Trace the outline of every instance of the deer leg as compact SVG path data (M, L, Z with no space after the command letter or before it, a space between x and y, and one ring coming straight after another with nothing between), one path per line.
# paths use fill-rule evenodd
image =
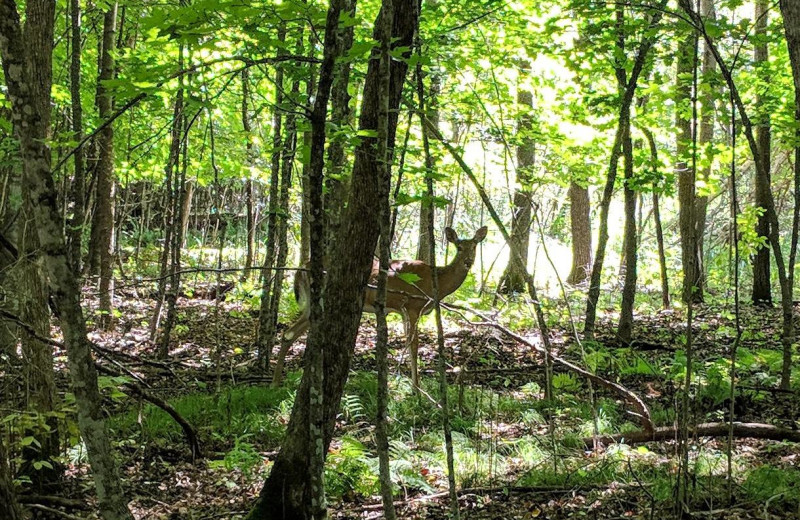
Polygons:
M283 369L286 354L294 342L304 333L308 330L309 326L310 310L308 306L302 309L300 315L290 327L284 331L280 344L280 349L277 356L272 381L272 387L279 387L282 381Z
M419 315L415 313L407 313L404 321L406 337L406 345L409 351L411 362L411 367L412 385L415 390L419 389L418 358L418 335L417 328L419 317Z

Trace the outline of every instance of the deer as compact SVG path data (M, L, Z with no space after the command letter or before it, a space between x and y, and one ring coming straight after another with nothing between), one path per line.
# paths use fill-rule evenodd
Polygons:
M449 227L445 229L446 240L456 246L456 255L448 265L434 268L419 260L392 260L388 271L385 312L403 315L405 346L410 354L412 383L414 388L419 388L418 359L418 335L417 326L420 317L433 311L433 276L435 268L438 284L438 296L440 300L456 291L463 283L474 262L477 245L484 240L487 234L487 226L477 230L472 239L460 239L456 231ZM294 280L294 291L300 311L298 316L282 335L272 382L272 386L280 386L285 357L292 344L310 327L310 276L307 270L297 270ZM377 297L377 281L380 263L375 258L365 292L362 312L375 313L375 301Z

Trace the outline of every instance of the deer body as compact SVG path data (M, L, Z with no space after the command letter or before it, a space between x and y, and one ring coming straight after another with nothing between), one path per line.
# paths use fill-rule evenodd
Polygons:
M481 227L472 239L459 239L455 231L446 227L446 236L448 241L456 245L457 252L451 263L446 266L434 268L419 260L394 260L390 262L387 281L386 303L385 307L387 314L392 312L403 315L405 338L405 345L409 348L411 361L412 380L415 387L419 385L417 362L418 348L418 337L417 326L419 318L433 310L433 279L434 269L437 275L439 299L442 299L455 291L464 281L474 261L476 246L486 237L487 227ZM307 271L297 271L294 282L295 295L301 310L297 319L284 331L273 377L273 385L280 385L285 356L291 346L309 327L310 308L309 304L310 292L310 277ZM377 295L376 287L379 270L379 262L374 260L370 277L364 295L363 312L375 313L374 305Z

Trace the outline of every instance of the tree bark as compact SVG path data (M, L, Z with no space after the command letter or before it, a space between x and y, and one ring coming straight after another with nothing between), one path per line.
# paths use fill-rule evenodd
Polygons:
M712 162L714 155L713 143L714 139L715 101L714 89L718 88L715 74L716 64L713 56L707 44L704 48L701 67L702 79L705 85L698 94L701 102L699 135L698 136L698 148L704 152L705 164L700 171L703 182L707 185L711 176ZM704 291L706 284L705 249L705 236L708 202L708 197L704 192L696 196L695 211L695 238L698 250L697 259L700 291ZM712 21L716 19L714 0L701 0L701 11L708 21Z
M84 150L80 148L74 152L74 172L70 195L72 206L72 217L69 224L68 239L70 255L70 260L75 269L76 276L81 272L82 240L83 228L85 220L85 193ZM83 112L81 102L81 9L80 0L70 0L71 38L70 85L73 140L80 143L82 139Z
M788 273L790 290L785 292L791 294L794 283L794 272L798 242L798 227L800 223L800 0L781 0L780 5L783 16L785 33L788 47L795 92L795 125L794 194L794 209L791 244ZM790 382L792 362L792 337L784 339L783 346L783 360L781 386L785 389L790 388ZM790 303L788 316L791 325L793 317ZM787 305L783 305L785 317L787 313Z
M275 69L275 100L272 125L273 129L269 195L267 218L267 227L266 248L261 279L261 297L258 328L257 328L255 345L257 353L257 362L261 368L267 368L271 352L275 339L275 330L277 318L271 311L271 289L274 277L280 277L279 273L270 270L275 267L277 234L277 219L279 208L279 184L280 180L282 151L284 147L282 129L283 117L282 112L284 76L283 68L279 63ZM282 24L278 29L278 39L283 40L286 36L286 26ZM279 50L279 56L286 51Z
M172 243L170 247L171 257L169 279L169 287L165 296L165 302L167 306L167 312L159 343L158 355L162 359L168 357L171 334L177 320L177 300L180 293L181 279L181 257L183 241L183 231L182 227L184 206L183 201L188 198L186 178L188 167L189 141L190 122L185 110L181 116L182 128L182 152L180 168L176 172L173 193L172 224L173 228L172 235ZM223 222L223 226L227 223Z
M792 251L790 251L788 266L781 247L778 217L772 192L768 190L765 198L769 229L768 240L774 256L781 290L782 329L782 339L784 358L791 352L794 337L793 306L792 298L794 278L793 267L796 251L798 227L800 223L800 214L796 205L792 223ZM760 151L753 127L731 71L707 31L703 30L702 35L712 54L727 85L735 108L739 111L742 129L754 159L755 168L763 170L758 175L769 175L764 170L764 164L760 157ZM705 27L702 19L689 0L679 0L679 5L697 27ZM786 363L781 381L782 388L787 389L790 384L790 372L786 372ZM797 196L797 185L795 191Z
M531 114L533 99L532 92L522 85L518 85L517 100L518 109L520 114L518 120L518 142L516 150L517 166L516 170L517 186L514 195L514 205L512 223L510 248L516 249L517 253L510 255L508 264L501 278L499 285L500 291L504 293L524 292L525 288L531 221L532 202L530 189L531 179L531 171L535 164L536 154L535 141L532 137L533 125L533 118ZM529 64L523 64L520 69L520 74L523 78L529 76Z
M420 208L418 226L419 239L417 248L416 259L424 262L429 265L433 262L430 256L430 248L431 242L435 239L430 234L428 227L428 223L432 218L435 223L435 212L434 201L429 199L427 195L423 195L420 204ZM435 74L430 77L430 86L427 98L430 102L426 107L426 116L429 121L438 128L440 121L440 113L438 107L438 96L441 89L440 84L440 78ZM435 160L426 158L426 169L425 176L435 176Z
M761 237L767 237L769 233L769 222L766 214L767 198L771 182L771 138L770 115L765 111L758 111L756 118L753 122L756 127L756 139L760 155L759 159L762 163L762 168L756 170L754 183L755 187L755 205L763 212L759 215L756 227L757 234ZM758 248L752 259L753 275L752 302L758 305L772 305L770 270L770 249L765 245ZM768 71L768 45L766 39L769 3L764 0L758 0L755 4L755 29L754 36L758 39L754 49L754 66L762 81L769 82ZM756 106L763 106L763 97L759 90L756 96Z
M388 420L387 412L389 399L388 332L386 317L386 306L388 271L390 267L391 229L391 214L390 203L391 173L388 134L390 100L391 60L390 51L392 31L393 0L382 0L383 17L376 30L380 45L379 71L380 83L377 94L377 140L375 148L377 158L379 191L378 210L380 240L379 247L379 269L375 302L376 326L376 343L375 350L377 373L377 384L375 434L379 464L379 480L385 520L396 520L396 513L394 508L390 466ZM423 199L421 208L429 220L425 225L425 236L429 248L423 257L432 258L433 243L432 237L433 209L432 201ZM431 185L433 164L429 147L425 146L426 182ZM421 67L417 64L417 83L420 96L423 92ZM438 111L434 110L432 116L436 118L432 124L438 124ZM431 87L431 96L435 97L435 79ZM419 108L424 112L426 107L420 98ZM421 221L420 232L423 225Z
M588 188L580 185L573 180L570 184L568 195L570 203L570 222L572 242L572 267L566 283L577 285L587 281L592 262L591 251L590 201Z
M633 329L633 315L636 293L638 248L636 218L636 199L637 195L631 185L633 180L634 171L633 166L633 148L631 138L631 130L630 119L628 119L623 138L624 174L625 182L624 195L625 217L624 232L626 244L623 253L625 260L625 271L619 325L617 331L618 338L625 344L631 344Z
M245 269L242 276L244 280L249 277L254 262L256 225L254 184L252 171L248 171L248 175L245 186L246 210L247 219L246 224L247 229ZM241 113L245 142L245 165L249 169L254 166L255 159L252 132L248 109L249 89L249 69L246 68L241 71L242 93L242 102Z
M328 147L328 153L325 183L326 189L324 201L326 224L326 248L329 250L333 241L339 230L349 189L349 174L346 170L347 158L345 154L345 148L346 140L345 129L352 124L352 111L350 107L351 97L348 90L350 82L351 60L337 60L332 90L331 107L331 121L340 130L330 137ZM343 52L348 52L353 45L354 29L352 23L338 31ZM351 17L355 16L356 0L346 0L342 10Z
M150 324L150 331L151 341L155 341L161 319L168 281L169 263L174 225L174 199L177 195L173 191L173 179L180 155L182 119L184 95L182 85L177 92L174 106L171 133L171 142L169 155L165 170L163 217L162 222L164 233L163 247L159 258L160 270L154 314ZM167 352L158 352L159 357L166 358Z
M662 301L662 307L667 310L670 306L670 300L669 283L667 270L663 230L660 212L660 198L661 182L656 182L653 187L653 207L654 223L656 235L660 270ZM650 154L651 167L654 173L658 172L659 167L658 150L656 142L653 133L649 129L641 128L648 142Z
M17 499L12 478L8 464L8 455L4 444L3 435L0 435L0 518L8 520L23 520L23 516Z
M370 272L378 234L377 204L379 191L378 163L374 152L375 138L363 137L356 150L352 178L352 187L340 234L335 241L331 258L337 259L329 267L324 291L325 303L321 319L312 320L306 351L322 351L324 380L322 428L323 446L326 451L331 440L342 394L349 370L362 310L364 289ZM306 511L311 484L308 472L310 457L316 448L311 443L313 438L309 422L312 413L310 405L312 373L306 370L297 393L285 440L268 479L254 508L249 515L249 519L308 518ZM398 2L394 5L393 48L410 49L418 17L416 1ZM364 130L376 130L377 124L378 59L370 59L366 79L358 128ZM388 136L390 146L394 143L398 107L408 65L406 60L396 59L391 63ZM311 363L308 354L305 363Z
M23 164L23 189L31 199L37 201L33 213L52 298L59 315L68 357L68 361L78 413L78 425L89 455L102 516L106 520L132 520L121 486L100 405L101 400L80 300L80 290L72 267L68 261L68 250L62 233L63 223L58 206L55 185L50 166L50 153L46 137L50 98L52 61L54 13L55 4L47 0L29 0L26 6L25 38L14 0L1 0L0 5L0 51L8 96L12 109L12 120L17 129Z
M30 325L39 337L50 338L50 318L46 285L33 212L34 203L25 192L19 219L19 231L20 257L16 265L16 290L19 297L18 315L23 322ZM56 409L56 387L54 373L52 347L41 342L32 335L20 330L19 334L23 358L28 401L26 406L37 413L48 415ZM31 476L34 487L39 490L45 484L57 480L60 475L60 465L56 460L59 451L58 420L50 416L45 422L50 431L39 429L29 431L25 434L34 436L41 446L23 449L24 471ZM47 461L53 468L36 470L32 467L35 461Z
M275 270L272 275L272 286L268 300L268 311L265 317L266 328L262 331L265 344L268 348L274 344L277 331L279 308L285 274L282 270L286 265L288 254L289 193L291 186L297 148L297 121L295 113L288 113L285 120L284 131L285 135L282 148L280 188L277 202L279 215L277 215L275 233L276 249L274 266ZM298 96L301 82L295 78L290 96L295 100Z
M99 326L105 330L111 330L114 321L112 313L114 237L114 210L115 187L114 156L114 137L113 124L108 124L97 136L99 155L97 167L96 206L92 224L92 233L90 247L90 269L92 274L99 274ZM112 97L104 82L113 79L115 71L114 56L117 10L117 3L113 2L104 15L101 64L98 76L97 95L97 103L100 120L105 120L112 114Z
M697 242L693 239L696 229L694 210L696 199L695 191L696 173L691 166L690 156L692 149L692 123L691 119L692 79L695 63L694 55L695 49L695 37L692 31L684 29L685 34L678 41L675 98L676 156L676 171L678 179L679 223L681 242L681 256L683 273L682 290L682 301L687 303L691 297L693 302L701 302L703 298L698 267L698 251L690 246Z
M625 86L619 90L621 98L617 129L609 163L609 169L601 203L599 236L591 274L587 302L587 307L584 325L584 335L588 338L592 338L594 333L597 305L599 300L601 277L609 235L608 228L608 215L618 168L618 164L622 149L624 130L629 124L630 109L638 82L640 76L645 64L646 58L654 42L653 36L646 36L640 42L630 75L627 80L618 74L618 84ZM658 25L663 14L662 10L666 4L666 0L662 0L651 16L649 25L651 29Z

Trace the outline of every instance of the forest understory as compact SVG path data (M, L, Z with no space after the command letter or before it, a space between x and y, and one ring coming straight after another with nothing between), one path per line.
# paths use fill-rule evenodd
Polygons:
M110 425L134 515L138 518L177 519L243 518L256 496L280 444L297 384L304 342L297 342L287 358L288 378L284 388L269 388L271 376L256 369L251 350L257 314L235 297L229 301L182 297L170 359L157 362L146 326L154 301L125 289L117 304L121 317L115 332L90 334L101 350L99 363L126 374L151 393L167 401L197 430L202 457L192 462L191 451L178 425L158 408L132 395L120 394L111 382L104 390ZM675 441L587 445L595 425L586 381L556 366L553 375L554 401L546 403L543 392L546 373L541 355L488 327L471 324L456 313L448 313L445 333L460 506L464 519L663 518L672 514L676 466ZM733 443L733 502L728 502L726 437L694 437L692 449L692 518L761 519L800 518L800 444L736 437ZM412 393L401 331L395 322L391 341L390 418L393 478L401 488L396 504L399 518L449 518L434 376L435 336L430 329L422 331L420 354L423 392L418 398ZM364 318L326 472L331 518L382 518L377 479L373 422L375 398L374 318ZM604 378L617 382L645 399L657 427L674 425L685 330L684 312L673 310L636 318L637 339L631 348L619 345L610 322L602 319L595 342L584 344L586 364ZM770 424L796 431L800 407L795 391L781 392L769 385L780 365L779 309L743 307L741 317L748 332L740 344L735 421ZM696 307L695 349L702 368L692 401L692 424L728 421L729 393L724 362L733 339L733 317L721 307ZM92 518L93 493L86 459L75 446L62 484L36 494L63 496L63 504L51 497L21 496L22 502L38 502L63 511L64 518ZM597 433L601 435L640 430L636 419L625 412L626 405L608 390L595 387ZM554 353L577 362L582 358L566 323L553 324ZM68 391L63 352L55 352L60 393ZM498 313L525 314L524 302L507 302ZM538 332L531 327L516 332L537 342Z

